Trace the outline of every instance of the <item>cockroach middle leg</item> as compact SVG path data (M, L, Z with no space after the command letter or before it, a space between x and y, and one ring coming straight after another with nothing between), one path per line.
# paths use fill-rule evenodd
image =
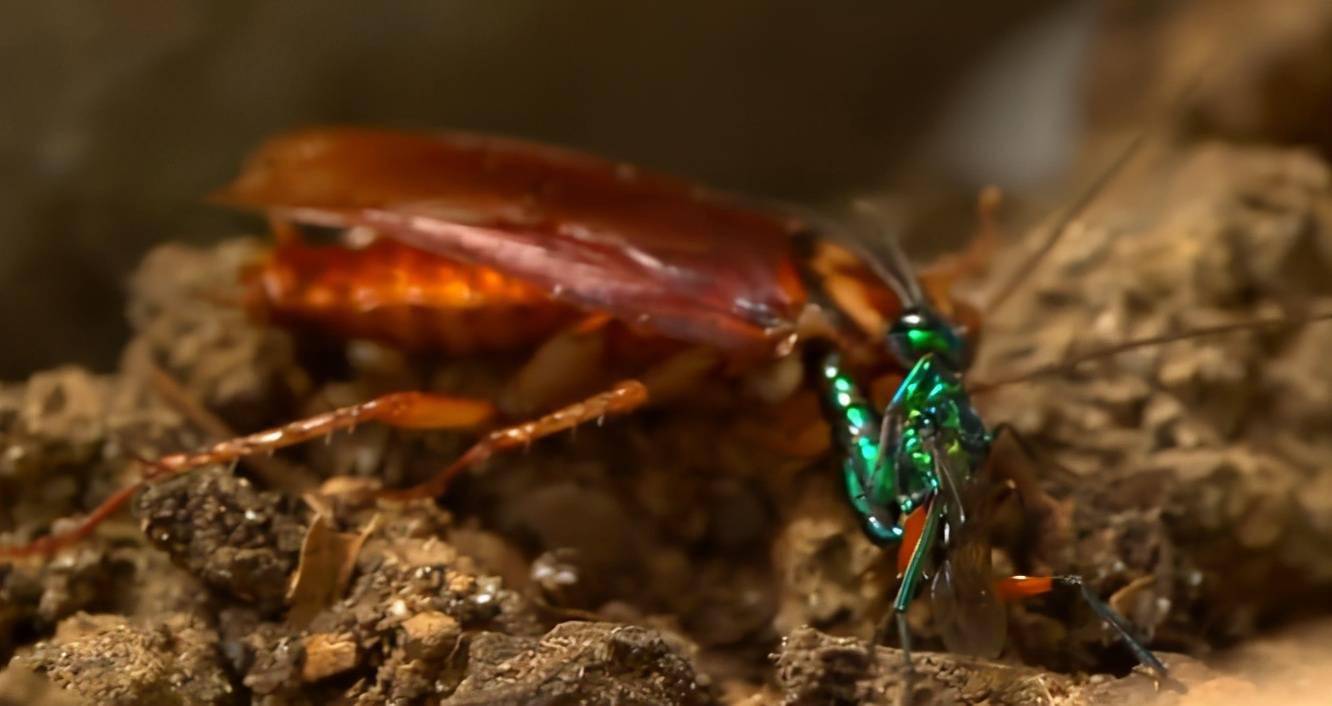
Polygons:
M303 239L299 229L290 219L271 213L268 217L269 229L275 241L280 245L300 245Z
M500 397L500 406L507 415L519 418L526 417L560 402L566 402L595 388L604 366L606 344L604 330L607 320L604 316L594 315L584 318L568 329L553 336L541 345L506 386Z

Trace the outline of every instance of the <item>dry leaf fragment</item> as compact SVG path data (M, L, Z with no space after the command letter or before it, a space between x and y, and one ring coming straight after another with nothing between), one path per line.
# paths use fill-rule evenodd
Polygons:
M378 515L359 533L341 533L336 531L327 515L315 514L302 545L298 566L293 576L287 598L289 606L288 622L297 627L304 627L321 611L330 606L345 593L362 546L378 526Z

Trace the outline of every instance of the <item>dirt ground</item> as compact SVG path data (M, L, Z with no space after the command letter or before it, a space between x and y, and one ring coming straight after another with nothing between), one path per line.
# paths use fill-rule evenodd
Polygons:
M55 557L0 567L0 704L759 704L898 703L904 684L899 651L864 646L892 594L893 561L867 542L839 493L835 459L794 457L773 445L788 416L752 401L738 383L701 390L680 402L498 456L457 483L440 503L356 503L357 489L421 479L466 449L467 434L393 432L371 424L272 458L204 469L154 485L89 540ZM1188 339L1091 362L1070 371L998 387L976 398L987 420L1009 423L1033 441L1055 510L1038 535L1018 519L997 544L996 564L1026 572L1078 573L1139 627L1187 690L1159 689L1085 607L1061 596L1010 607L1009 648L995 663L943 653L924 600L908 616L919 641L917 703L1008 704L1239 704L1260 697L1322 704L1332 658L1332 386L1332 323ZM1124 176L1075 224L1005 309L989 317L973 380L992 381L1119 342L1194 327L1332 310L1332 169L1318 150L1289 147L1326 123L1273 118L1245 132L1236 126L1232 102L1283 103L1285 93L1256 77L1321 56L1283 34L1279 51L1254 52L1247 67L1189 102L1187 124L1155 136ZM439 362L415 359L373 344L322 344L253 322L237 307L237 274L264 246L259 239L239 239L205 249L165 244L146 258L134 280L130 317L136 333L114 375L61 367L0 388L0 539L22 542L91 507L138 472L132 460L195 447L218 438L217 423L248 431L392 390L425 389L494 396L524 357ZM1007 243L977 295L1012 271L1047 234L1040 227ZM1161 43L1196 17L1151 18ZM1097 112L1107 143L1128 127L1112 109ZM1101 51L1122 58L1130 48L1110 32ZM1113 70L1096 78L1097 91L1117 90ZM1161 70L1162 85L1187 71Z

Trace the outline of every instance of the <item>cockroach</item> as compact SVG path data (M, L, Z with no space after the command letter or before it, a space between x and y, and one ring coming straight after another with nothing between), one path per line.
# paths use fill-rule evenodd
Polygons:
M995 657L1006 640L1003 602L1066 588L1079 594L1153 674L1165 679L1166 667L1135 636L1131 626L1075 576L992 576L987 528L997 500L1013 490L1038 493L1029 479L991 463L994 440L1012 429L983 423L964 377L980 330L977 310L951 297L950 283L980 270L994 239L987 227L963 255L915 275L896 246L857 247L821 219L763 206L647 170L569 150L503 138L454 133L428 135L354 128L323 128L283 135L262 146L216 201L268 215L278 236L275 248L247 274L251 307L275 323L455 355L535 349L534 360L561 359L566 338L600 331L635 340L642 372L603 391L520 423L498 426L430 480L382 495L404 500L439 496L455 476L492 455L606 416L625 414L716 374L737 374L783 360L801 361L818 384L827 422L844 458L842 475L849 502L871 542L898 552L899 587L883 627L896 625L909 671L911 654L905 611L927 575L944 642L952 650ZM494 428L501 413L494 401L420 392L401 392L151 462L140 484L114 494L73 530L0 551L0 558L50 553L87 535L145 484L196 467L275 450L371 421L412 429ZM572 388L547 362L518 374L540 409ZM362 248L308 245L296 226L317 226L372 237ZM990 302L1005 300L1090 198L1085 196L1051 230L1049 241ZM1291 320L1183 332L1087 354L1085 360L1166 341ZM877 406L864 391L867 377L891 380L889 401ZM1064 370L1058 365L994 384Z
M318 128L281 135L257 149L234 182L212 196L222 205L264 213L273 225L277 244L243 274L248 308L275 324L345 337L374 338L405 349L454 355L537 349L517 378L521 408L550 409L576 385L568 368L547 362L569 359L569 340L591 333L633 342L614 351L642 365L640 375L530 421L493 430L454 464L423 485L393 493L400 498L435 496L459 472L490 455L601 417L628 412L719 372L738 375L780 361L799 361L804 341L823 337L871 373L897 371L897 362L877 341L899 312L902 295L891 288L902 279L875 270L896 260L874 257L825 235L806 219L641 168L562 148L505 138L458 133L421 134L358 128ZM465 429L493 427L501 413L496 401L404 391L215 445L199 453L170 455L148 463L144 483L187 469L274 450L373 420L402 428ZM930 291L932 304L976 336L980 321L971 307L948 296L948 283L973 271L979 258L967 254L922 272L910 285ZM21 547L0 548L0 557L48 553L85 535L133 494L126 488L74 529ZM300 227L336 228L352 240L372 234L361 246L309 244ZM818 280L818 302L807 285Z

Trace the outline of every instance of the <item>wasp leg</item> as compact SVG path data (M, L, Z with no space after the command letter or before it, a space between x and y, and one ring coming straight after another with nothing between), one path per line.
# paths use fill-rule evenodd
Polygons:
M1041 466L1047 466L1057 471L1062 479L1072 482L1080 482L1081 478L1076 472L1045 455L1038 455L1034 444L1009 423L1004 422L996 425L993 429L993 436L996 443L1001 439L1011 439L1028 463L1026 468L1014 468L1009 470L1008 477L1018 484L1020 490L1027 488L1036 489L1035 479L1030 469Z
M649 398L648 387L638 380L629 380L616 385L609 390L550 413L532 421L499 429L488 434L453 463L443 468L431 479L407 489L384 491L379 496L390 499L405 500L435 497L443 493L450 481L464 470L488 458L499 451L516 447L525 447L540 438L564 431L589 421L598 420L610 415L627 413L646 404Z
M906 619L906 613L923 573L926 559L930 554L937 536L941 517L941 504L932 501L913 514L924 513L919 533L913 542L909 535L902 546L911 546L909 553L899 554L899 558L904 556L908 557L904 566L900 566L901 579L893 605L892 619L897 627L904 666L901 702L905 705L911 704L915 674L911 653L909 626ZM879 630L886 633L887 619Z
M401 392L387 395L359 404L341 408L257 433L220 442L198 452L172 454L156 460L140 460L147 469L139 481L112 494L72 529L43 537L26 545L0 548L0 559L47 555L73 544L92 533L94 529L126 504L136 492L152 481L207 465L232 462L249 455L270 452L372 421L410 429L467 429L481 425L494 418L495 410L491 403L481 400L417 392Z
M885 616L880 622L868 647L868 661L872 666L876 660L875 648L886 641L889 633L895 628L898 634L900 648L904 661L904 670L902 679L901 696L899 703L903 706L909 706L913 701L913 689L916 675L911 655L910 640L910 631L905 616L905 612L894 609L890 614Z
M1133 626L1127 620L1092 592L1080 575L1059 575L1055 576L1014 576L997 581L997 593L1002 600L1013 601L1045 594L1058 589L1075 590L1096 614L1113 629L1142 665L1150 669L1161 682L1170 681L1167 668L1142 642L1135 634Z
M1070 510L1043 488L1037 477L1037 467L1059 469L1061 478L1077 478L1076 474L1067 468L1037 456L1033 445L1009 424L999 424L994 429L990 455L986 467L999 478L1010 481L1022 506L1024 515L1033 523L1024 531L1036 556L1047 557L1057 556L1061 547L1068 546L1073 534Z

